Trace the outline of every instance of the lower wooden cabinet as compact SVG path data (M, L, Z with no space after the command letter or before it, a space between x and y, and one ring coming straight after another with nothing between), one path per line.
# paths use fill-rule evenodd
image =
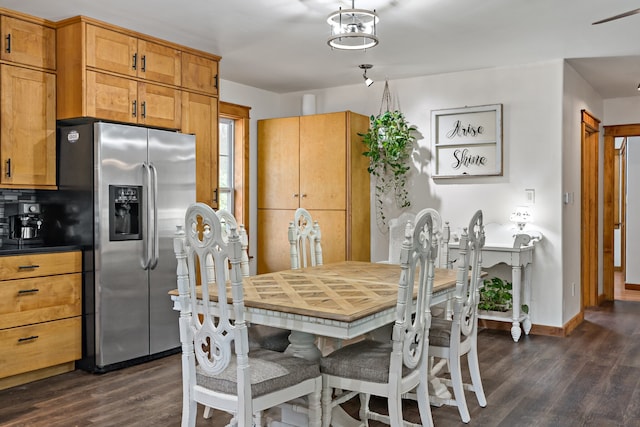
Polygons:
M0 280L0 390L75 369L75 361L82 357L82 289L81 252L57 252L59 253L14 255L0 257L0 269L2 280Z

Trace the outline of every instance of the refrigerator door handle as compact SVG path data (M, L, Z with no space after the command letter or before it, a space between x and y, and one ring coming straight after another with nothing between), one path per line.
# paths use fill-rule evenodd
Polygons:
M153 203L153 236L152 234L153 242L153 248L150 266L148 267L151 269L155 269L159 260L159 242L158 219L157 194L158 194L158 176L156 167L150 162L149 166L151 173L153 185L153 191L152 195Z
M151 262L151 257L152 243L150 238L151 232L151 217L150 213L151 209L151 195L150 195L152 186L151 179L151 172L148 163L144 162L142 164L144 175L144 193L146 194L147 204L146 212L144 216L144 225L143 252L142 267L145 271L149 269Z

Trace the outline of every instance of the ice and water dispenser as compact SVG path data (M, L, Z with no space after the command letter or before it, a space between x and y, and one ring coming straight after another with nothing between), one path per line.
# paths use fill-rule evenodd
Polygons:
M142 186L119 186L109 185L109 241L138 240L142 240Z

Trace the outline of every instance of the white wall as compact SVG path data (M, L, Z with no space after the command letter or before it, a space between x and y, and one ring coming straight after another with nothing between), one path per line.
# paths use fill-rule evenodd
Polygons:
M581 291L581 239L582 235L581 226L581 111L585 110L602 121L603 113L603 104L602 100L592 87L569 65L565 63L564 70L563 99L563 118L562 177L563 185L562 192L569 195L570 202L561 204L562 225L563 259L562 281L563 285L563 323L567 322L580 311ZM599 291L602 292L602 256L600 251L598 262L599 266ZM599 211L602 212L602 178L600 178L599 190ZM603 143L601 137L600 146L600 172L602 172ZM598 235L600 240L602 235L602 214L600 214Z
M505 68L471 71L390 81L392 95L399 99L401 108L410 123L415 124L422 136L417 142L410 184L411 210L415 212L426 207L437 208L454 230L465 226L476 208L484 210L485 222L507 223L512 208L525 202L524 188L535 188L534 227L543 233L545 239L536 247L531 312L533 324L562 327L565 317L572 317L575 313L563 316L563 261L562 242L563 140L566 136L562 130L564 61L558 60L549 62ZM503 176L462 178L434 181L431 177L430 110L503 103ZM302 92L276 95L227 82L222 82L221 100L252 106L252 123L258 118L301 115ZM317 113L347 110L369 115L378 113L384 84L378 80L370 89L361 84L308 92L316 95ZM387 257L387 237L372 224L372 260L381 260ZM252 144L251 163L254 172L256 150ZM250 209L255 212L255 195ZM255 127L251 126L252 140L255 136ZM252 183L253 193L257 187Z

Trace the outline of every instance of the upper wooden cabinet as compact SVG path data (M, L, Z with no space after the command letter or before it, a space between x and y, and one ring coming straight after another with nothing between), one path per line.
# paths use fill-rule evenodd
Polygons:
M182 91L185 90L217 95L217 74L219 57L134 32L85 17L75 17L58 23L57 35L58 81L57 119L88 117L174 129L182 129Z
M55 43L56 45L55 29L38 23L12 17L3 14L0 18L0 26L2 34L2 39L4 44L0 52L0 59L34 67L52 70L56 70Z
M56 100L56 80L55 31L53 23L16 12L0 9L0 24L4 46L0 50L0 91L2 95L0 101L0 188L32 188L53 189L56 184L56 120L55 116Z
M183 52L182 57L182 84L185 89L201 92L212 95L218 95L218 61L210 58Z
M86 116L121 122L168 128L179 128L181 121L181 107L180 90L173 88L138 81L113 75L91 71L86 71Z
M87 23L86 30L86 60L87 66L132 77L137 77L156 82L177 86L181 86L181 51L172 47L133 37L124 33L111 30Z

